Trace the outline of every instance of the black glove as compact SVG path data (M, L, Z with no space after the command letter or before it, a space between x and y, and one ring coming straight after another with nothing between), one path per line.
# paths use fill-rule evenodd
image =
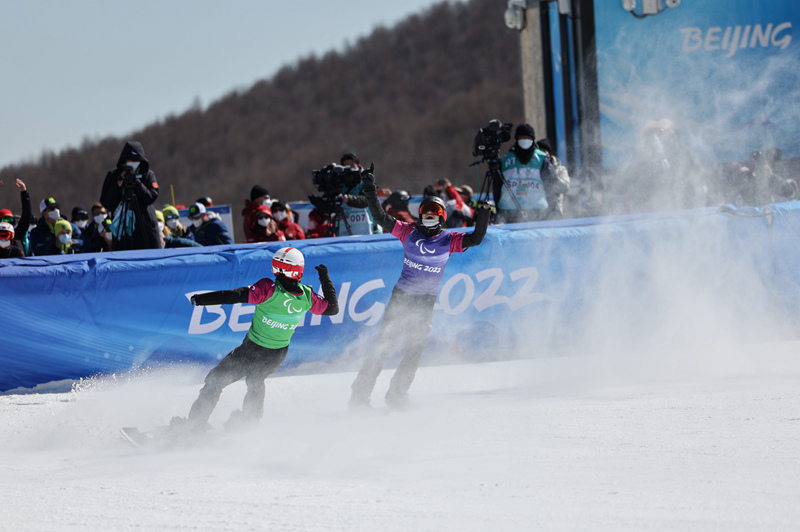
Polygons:
M374 163L371 163L369 170L362 170L361 175L361 181L364 187L371 188L375 189L376 185L375 183L374 168Z
M196 301L196 294L194 295L192 295L190 299L191 304L194 306L197 304Z
M314 268L318 271L318 273L320 278L321 278L328 275L328 270L326 266L322 264L319 265Z

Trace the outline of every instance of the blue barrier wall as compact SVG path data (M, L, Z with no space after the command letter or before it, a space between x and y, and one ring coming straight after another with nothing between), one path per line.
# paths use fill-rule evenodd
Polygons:
M773 321L790 322L800 308L797 244L800 233L800 204L794 202L761 209L703 209L685 212L490 227L483 245L451 258L441 288L427 360L468 361L557 354L568 351L643 345L670 346L714 328L736 333L743 339L764 337ZM0 391L51 381L126 370L147 364L176 360L212 364L241 342L252 318L253 305L192 307L188 298L195 292L243 287L271 274L270 258L280 243L17 259L0 262L0 306L4 311L0 364ZM306 283L319 290L314 264L327 264L339 295L341 312L333 317L307 316L295 335L284 370L317 371L355 367L374 344L384 308L402 265L401 243L389 235L371 236L294 242L306 254Z

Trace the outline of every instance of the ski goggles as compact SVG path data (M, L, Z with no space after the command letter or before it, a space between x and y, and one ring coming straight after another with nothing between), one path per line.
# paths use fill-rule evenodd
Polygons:
M445 214L445 210L441 206L436 203L431 202L421 206L420 211L420 215L429 213L433 213L444 218Z
M15 221L13 216L3 216L5 217L0 217L0 223L9 223L13 225Z
M13 240L14 236L14 233L10 231L4 230L0 230L0 240L4 240L9 241Z

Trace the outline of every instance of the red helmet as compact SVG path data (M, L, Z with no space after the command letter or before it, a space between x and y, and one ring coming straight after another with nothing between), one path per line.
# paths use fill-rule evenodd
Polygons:
M3 221L0 225L0 240L9 241L13 241L15 233L14 225Z
M288 278L300 281L302 277L304 268L304 259L303 255L298 249L290 247L284 247L275 252L272 261L272 270L274 275L281 274Z

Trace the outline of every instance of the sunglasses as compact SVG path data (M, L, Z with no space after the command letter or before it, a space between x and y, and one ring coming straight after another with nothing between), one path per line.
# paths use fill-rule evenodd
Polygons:
M166 220L178 220L179 218L179 216L173 215L166 217Z

